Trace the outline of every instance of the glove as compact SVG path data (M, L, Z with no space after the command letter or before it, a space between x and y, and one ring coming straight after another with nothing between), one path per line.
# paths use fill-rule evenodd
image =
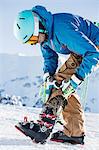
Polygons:
M43 78L43 82L47 82L47 80L50 76L50 74L48 72L44 74Z
M49 76L51 75L47 72L48 73L45 73L43 77L44 87L44 91L45 95L44 93L45 97L44 95L45 99L45 103L47 101L49 97L54 86L53 80L54 80L53 76Z
M72 75L71 79L67 82L63 81L62 84L62 91L65 98L67 99L69 95L70 96L73 92L74 93L78 86L79 85L81 84L82 80L81 80L78 78L77 78L75 74L73 75Z
M61 84L58 83L54 77L55 76L50 76L50 74L48 72L44 74L43 78L43 82L45 82L54 86L54 88L58 89L61 88Z

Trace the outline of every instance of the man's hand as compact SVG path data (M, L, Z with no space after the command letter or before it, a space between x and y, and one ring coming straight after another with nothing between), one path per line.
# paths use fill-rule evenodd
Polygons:
M45 99L45 103L47 101L50 96L51 93L53 88L54 88L54 77L53 76L49 76L51 75L47 72L48 73L45 73L43 77L44 87Z
M44 74L43 77L43 81L46 82L47 82L47 80L50 76L50 74L48 72Z

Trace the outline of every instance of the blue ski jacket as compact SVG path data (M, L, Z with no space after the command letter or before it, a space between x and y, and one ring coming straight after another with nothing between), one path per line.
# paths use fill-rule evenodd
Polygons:
M36 6L31 10L33 11L36 13L37 13L46 29L46 30L48 33L48 40L41 44L41 49L44 59L44 73L49 72L51 76L52 75L55 73L58 66L58 53L64 54L65 55L69 54L73 52L73 53L77 54L83 58L82 62L78 68L76 69L76 73L79 78L83 79L89 74L90 74L94 66L95 67L97 63L98 65L99 59L99 52L96 46L99 46L99 28L97 27L91 22L82 18L82 17L67 13L63 13L51 14L51 12L48 12L45 7L40 6Z

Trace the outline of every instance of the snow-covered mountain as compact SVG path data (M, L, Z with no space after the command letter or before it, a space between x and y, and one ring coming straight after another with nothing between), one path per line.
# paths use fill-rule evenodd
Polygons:
M41 57L39 56L30 56L32 57L26 56L11 55L5 54L0 54L0 96L5 98L7 96L5 95L12 97L15 95L15 97L17 96L21 97L21 101L23 105L41 107L42 103L41 98L39 95L39 93L40 87L42 83L43 67L43 61ZM78 89L78 92L81 97L81 102L84 107L85 111L90 112L99 112L98 105L99 107L99 91L99 68L96 72L92 73L92 74L89 79L86 79L86 83L85 81ZM88 85L87 83L88 81Z
M17 96L21 96L22 100L23 100L23 104L25 104L28 106L32 106L40 99L39 94L39 88L42 82L42 76L41 78L42 70L42 61L41 57L31 57L12 55L7 55L2 54L1 56L0 54L0 93L3 98L6 94L10 96L14 95Z

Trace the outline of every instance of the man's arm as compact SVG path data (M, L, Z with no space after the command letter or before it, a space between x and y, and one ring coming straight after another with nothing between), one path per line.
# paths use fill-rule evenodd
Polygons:
M86 35L85 35L80 31L77 29L71 28L71 27L67 29L67 32L60 32L59 40L63 43L67 45L70 50L75 53L82 56L83 58L82 62L78 68L77 67L76 73L77 77L78 77L83 80L87 75L91 73L92 69L99 63L99 52L97 47L88 39Z
M49 73L50 75L54 75L58 66L58 54L49 47L47 45L43 45L43 47L41 44L41 49L44 60L44 69L43 67L44 73Z

